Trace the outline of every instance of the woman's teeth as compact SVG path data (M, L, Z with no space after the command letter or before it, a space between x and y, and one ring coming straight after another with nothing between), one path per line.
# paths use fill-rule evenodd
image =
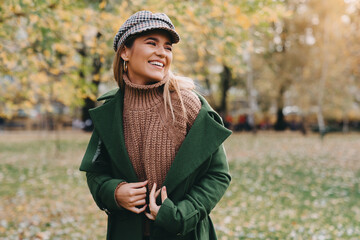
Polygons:
M159 62L148 62L151 64L157 66L162 67L165 65Z

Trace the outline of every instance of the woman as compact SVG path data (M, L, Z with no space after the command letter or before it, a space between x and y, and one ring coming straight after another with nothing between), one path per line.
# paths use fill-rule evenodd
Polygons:
M190 79L174 76L170 70L172 59L172 45L177 43L180 39L170 19L164 14L154 14L148 11L140 11L131 16L121 27L114 40L114 49L116 53L114 60L114 77L120 87L102 96L98 100L105 100L105 104L89 111L95 128L79 170L85 171L90 192L98 206L108 214L108 224L107 239L127 239L131 240L152 239L217 239L209 214L223 195L230 182L226 157L222 143L232 133L223 126L221 118L213 111L204 98L193 91L194 85Z

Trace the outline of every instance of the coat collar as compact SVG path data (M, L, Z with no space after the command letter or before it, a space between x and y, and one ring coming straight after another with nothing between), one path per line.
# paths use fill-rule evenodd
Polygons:
M128 182L136 182L138 181L137 177L130 160L126 149L125 144L123 129L123 120L122 116L123 102L123 98L122 94L120 90L118 90L113 97L102 105L89 111L92 120L94 124L95 128L104 144L111 158L115 160L113 162L117 169L124 177ZM100 97L98 100L102 100Z
M203 97L199 95L202 106L197 117L181 146L167 175L164 184L167 188L169 195L175 188L181 182L204 162L223 142L226 138L230 136L231 131L223 127L221 119L209 105ZM126 149L123 131L122 113L123 105L123 95L119 89L112 99L101 106L89 111L95 127L112 159L116 159L114 164L126 179L127 181L132 182L138 181Z

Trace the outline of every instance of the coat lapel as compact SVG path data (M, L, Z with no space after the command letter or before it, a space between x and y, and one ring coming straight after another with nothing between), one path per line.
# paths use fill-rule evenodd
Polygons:
M164 184L167 188L168 195L176 188L176 186L179 184L201 165L204 161L208 159L225 140L225 139L231 135L231 131L227 129L220 123L212 117L211 115L218 117L220 122L221 122L220 118L211 108L203 97L199 96L202 103L202 107L196 119L182 144L166 177Z
M130 182L137 182L138 180L128 155L125 144L123 130L123 120L122 116L123 102L123 98L119 89L115 95L113 99L109 100L108 102L94 109L90 110L90 114L96 130L104 143L107 150L109 154L114 161L114 163L123 176Z

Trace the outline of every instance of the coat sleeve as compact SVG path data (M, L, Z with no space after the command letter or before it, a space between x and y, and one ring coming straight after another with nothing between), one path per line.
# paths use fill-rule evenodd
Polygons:
M99 208L104 211L108 213L114 211L124 209L120 206L119 206L115 198L115 191L117 187L120 183L124 182L126 180L113 178L112 176L110 163L109 162L110 158L97 133L95 129L89 143L80 167L80 170L86 172L87 183L94 200Z
M223 144L210 156L210 164L207 171L192 187L189 192L185 195L184 199L175 204L168 198L163 202L156 217L155 224L165 229L174 234L184 235L195 229L196 225L203 219L209 215L211 211L220 200L224 194L231 180L228 165Z

